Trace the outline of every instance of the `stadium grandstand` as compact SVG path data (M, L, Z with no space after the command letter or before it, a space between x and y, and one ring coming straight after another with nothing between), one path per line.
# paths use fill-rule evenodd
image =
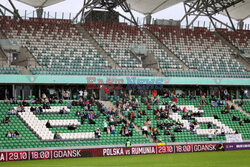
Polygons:
M74 149L98 149L122 147L126 146L145 147L144 152L149 153L155 147L160 145L207 144L214 144L220 141L227 142L250 142L250 102L249 98L250 78L250 33L249 24L243 22L250 16L250 0L231 0L227 1L207 0L85 0L82 9L73 17L68 19L62 18L49 18L44 11L46 7L58 4L64 0L16 0L36 8L36 13L32 17L20 14L15 1L9 0L11 8L0 4L0 142L0 161L32 159L46 159L50 158L75 157L71 155L57 156L49 152L42 156L34 151ZM180 3L184 3L185 15L179 20L152 19L153 14ZM205 17L210 21L209 26L197 26L193 24L200 16ZM86 150L81 152L81 157L90 156L102 156L97 152ZM146 15L143 24L139 23L132 11ZM124 155L114 151L108 152L103 151L103 155ZM215 17L221 14L229 20L229 24ZM14 159L8 152L18 151ZM1 152L6 152L6 157L2 158ZM190 152L196 150L193 146ZM175 146L174 152L179 152ZM138 154L144 154L141 149Z

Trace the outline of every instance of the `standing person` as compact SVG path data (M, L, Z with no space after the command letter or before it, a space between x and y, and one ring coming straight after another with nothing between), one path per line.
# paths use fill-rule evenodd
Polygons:
M171 141L174 142L175 142L175 137L173 133L171 133Z
M106 87L105 89L105 100L108 101L108 97L109 91Z
M209 130L208 138L210 142L211 140L212 142L212 130Z
M131 146L131 142L129 140L128 138L125 144L126 147L130 147Z
M107 132L108 125L105 119L104 121L104 132Z
M218 149L224 151L224 148L223 141L224 140L220 139L218 147Z
M79 94L78 100L81 98L83 98L83 93L85 93L81 90L80 89Z

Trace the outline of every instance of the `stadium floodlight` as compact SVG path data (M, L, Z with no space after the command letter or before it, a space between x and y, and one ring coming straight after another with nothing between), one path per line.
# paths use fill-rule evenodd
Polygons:
M227 9L239 3L244 3L244 0L186 0L184 3L185 14L181 20L182 22L185 18L186 20L187 29L189 27L190 27L199 16L207 16L210 20L214 27L216 28L214 21L216 21L231 29L235 31L236 30L234 26L231 18ZM231 26L219 20L214 17L215 14L222 13L220 12L225 12L229 20L230 20ZM193 20L189 22L188 17L188 16L195 16Z
M80 14L81 14L81 18L80 22L84 22L86 18L94 9L105 10L110 12L115 13L127 20L135 25L138 25L137 22L134 17L126 0L84 0L83 6L82 8L73 19L73 22L77 19ZM118 12L114 10L118 7L122 7L120 8L125 12L130 14L131 18L132 19L130 19L119 12Z

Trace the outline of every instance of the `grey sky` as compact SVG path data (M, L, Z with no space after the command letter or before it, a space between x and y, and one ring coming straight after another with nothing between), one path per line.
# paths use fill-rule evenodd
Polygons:
M64 18L68 18L69 17L69 13L72 13L71 17L72 16L73 16L81 9L83 1L81 0L66 0L62 2L48 7L44 9L46 12L49 11L50 18L55 16L55 12L57 12L57 18L62 16L62 12L64 12ZM184 12L183 3L181 3L176 5L159 12L152 15L153 18L164 19L171 19L178 20L182 18L184 14ZM26 5L15 0L13 0L13 1L15 5L19 10L21 15L24 15L24 11L27 10L27 15L28 13L31 17L32 15L32 11L34 11L34 8L30 6ZM209 21L208 18L204 17L197 18L202 26L205 20L207 25ZM140 18L139 21L142 22L142 17L143 19L144 15L134 11L133 12L136 18ZM1 4L10 8L11 8L10 4L9 4L8 0L1 0ZM221 15L219 15L215 16L221 20L224 20L225 22L229 22L227 18ZM250 24L250 18L249 18L245 20L245 24ZM197 22L193 24L197 26ZM120 9L116 9L119 10L120 12Z

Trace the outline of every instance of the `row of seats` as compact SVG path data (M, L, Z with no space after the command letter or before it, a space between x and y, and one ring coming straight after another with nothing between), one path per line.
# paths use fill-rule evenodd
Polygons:
M20 74L19 70L15 67L0 67L0 74L14 74L12 75L18 74L16 75Z
M207 77L224 78L248 78L250 77L250 73L248 72L220 72L204 71L189 71L171 70L166 70L161 72L167 77Z

